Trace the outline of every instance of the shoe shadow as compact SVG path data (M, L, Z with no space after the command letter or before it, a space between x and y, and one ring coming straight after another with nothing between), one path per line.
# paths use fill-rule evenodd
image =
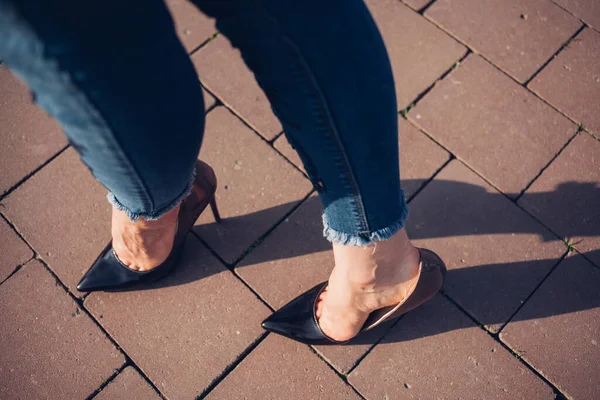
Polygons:
M234 267L243 277L246 269L256 268L257 264L270 264L263 272L273 278L262 278L270 285L255 286L253 281L248 282L275 310L284 304L279 300L270 302L268 292L271 282L298 279L302 280L302 276L278 277L277 262L318 253L328 254L323 259L331 261L331 245L322 237L321 206L317 196L311 196ZM476 265L465 267L449 266L444 290L454 300L455 291L460 299L459 289L474 281L482 283L482 288L473 292L464 303L495 302L503 299L488 299L486 285L501 285L509 288L514 279L545 264L555 265L560 260L560 255L542 260ZM459 237L458 236L517 234L535 234L544 242L558 241L557 236L537 223L506 223L504 216L492 216L476 226L466 223L443 224L423 229L408 229L412 240ZM500 203L515 206L501 194L487 191L482 187L460 182L435 180L426 185L426 191L441 195L427 197L432 203L449 202L450 211L454 206L447 194L457 193L457 199L469 198L471 204L483 207L487 204ZM189 258L185 256L183 264L166 279L135 290L184 285L223 271L222 264ZM555 191L529 194L527 200L534 207L550 207L566 196L584 201L588 199L600 199L600 189L599 185L571 182L559 185ZM551 302L528 313L517 313L517 318L537 319L600 307L600 294L585 303L575 301ZM224 219L218 228L222 231L253 224L257 221L279 221L295 204L288 203L253 213ZM435 319L403 336L403 341L473 326L474 322L467 318L459 318L438 323ZM555 232L566 237L587 238L600 236L600 223L573 223L568 225L567 231ZM512 311L487 314L481 324L501 327L513 316L517 306ZM373 344L394 322L384 324L371 334L361 335L347 345ZM219 239L215 236L207 240L206 236L217 230L216 223L203 224L198 235L206 242ZM584 254L590 260L600 260L600 249ZM190 234L186 247L198 247L197 239ZM321 267L328 272L333 267L331 262ZM289 295L289 300L310 287L304 287L300 292ZM562 263L572 263L575 257L567 257ZM243 231L237 239L248 240ZM466 311L477 316L478 310L472 312L465 306ZM526 253L528 249L509 249ZM539 282L547 272L541 271ZM422 183L412 181L414 188ZM417 195L416 202L422 202L421 196ZM307 275L315 276L314 272L306 271ZM319 276L328 275L322 271ZM533 285L530 293L538 285Z

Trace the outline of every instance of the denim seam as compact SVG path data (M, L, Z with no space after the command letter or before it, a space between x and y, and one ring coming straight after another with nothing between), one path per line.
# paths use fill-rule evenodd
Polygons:
M342 161L341 165L344 170L346 179L347 179L353 193L355 207L354 211L355 215L360 221L362 229L370 230L367 219L365 210L357 180L352 171L347 153L335 126L324 96L316 79L301 53L299 49L288 35L282 35L282 39L289 44L296 54L300 63L309 79L309 81L318 95L318 99L321 110L326 118L328 127L327 131L333 143L336 147L337 155L341 155ZM267 9L262 5L262 9L266 17L274 21L282 32L285 32L275 17L268 13ZM260 0L256 2L262 4Z
M104 133L105 137L111 139L119 155L126 166L130 169L138 182L150 204L150 208L154 209L154 202L149 193L148 187L141 177L138 171L130 160L100 111L91 99L87 96L82 88L73 81L71 72L67 69L63 69L59 58L52 58L46 57L44 50L37 46L36 52L38 56L65 86L74 89L75 93L69 101L76 107L81 107L84 112L89 115L91 124L95 125L98 129L98 133ZM124 210L132 221L136 221L142 214L138 213L134 213L127 209L109 192L113 197L115 201L114 205L118 204L121 210ZM29 31L35 36L37 43L44 43L34 26L25 21L22 22L27 26ZM76 97L81 101L73 101Z

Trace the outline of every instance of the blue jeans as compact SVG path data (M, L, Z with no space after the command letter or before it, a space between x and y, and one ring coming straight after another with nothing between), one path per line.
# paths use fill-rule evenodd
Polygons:
M125 211L132 220L157 218L177 205L189 192L196 159L201 145L204 126L204 104L197 74L176 34L173 21L163 0L106 0L99 2L72 0L0 0L0 56L6 65L29 86L37 103L60 122L71 143L93 174L109 191L109 199L114 206ZM217 28L238 49L267 96L291 144L298 152L323 204L324 235L332 242L350 245L363 245L389 238L404 226L407 208L400 182L397 125L398 113L391 67L381 35L362 0L191 0L202 12L216 19Z

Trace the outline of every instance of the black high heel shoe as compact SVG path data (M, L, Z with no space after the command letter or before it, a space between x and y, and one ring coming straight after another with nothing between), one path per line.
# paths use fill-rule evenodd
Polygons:
M446 271L445 265L439 256L430 250L424 249L419 249L420 256L419 277L412 293L405 299L396 305L382 308L372 312L359 332L354 338L344 341L338 341L327 336L320 328L316 315L316 302L320 294L327 287L327 282L323 282L297 297L267 318L262 323L262 327L267 330L287 337L305 344L318 345L344 344L354 339L359 335L389 320L395 319L417 307L433 297L441 289Z
M83 277L77 286L77 290L84 292L115 289L125 289L143 283L153 282L166 276L178 264L183 250L185 236L192 227L197 219L209 204L217 223L221 221L214 196L216 191L217 183L215 173L209 165L201 161L197 161L196 168L196 176L191 193L181 204L178 216L178 225L172 250L165 261L156 267L148 271L137 271L129 268L119 260L110 242Z

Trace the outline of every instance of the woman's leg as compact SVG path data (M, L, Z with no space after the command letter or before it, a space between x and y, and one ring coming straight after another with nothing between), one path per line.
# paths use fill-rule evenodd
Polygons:
M0 0L0 56L4 63L29 86L37 103L60 122L71 143L96 178L110 191L109 198L114 206L113 221L113 246L122 259L136 269L146 269L159 264L166 258L172 246L179 201L188 193L201 141L204 124L204 106L198 78L186 52L177 38L171 17L162 0L84 2L76 0Z
M333 244L336 265L317 310L322 330L334 339L343 340L355 335L370 312L383 306L399 303L418 275L418 254L403 230L407 209L399 178L397 108L393 78L386 50L378 29L362 0L300 1L256 0L192 0L200 9L217 20L217 27L237 47L271 102L272 108L283 124L288 139L298 152L311 179L317 188L324 207L324 234Z

